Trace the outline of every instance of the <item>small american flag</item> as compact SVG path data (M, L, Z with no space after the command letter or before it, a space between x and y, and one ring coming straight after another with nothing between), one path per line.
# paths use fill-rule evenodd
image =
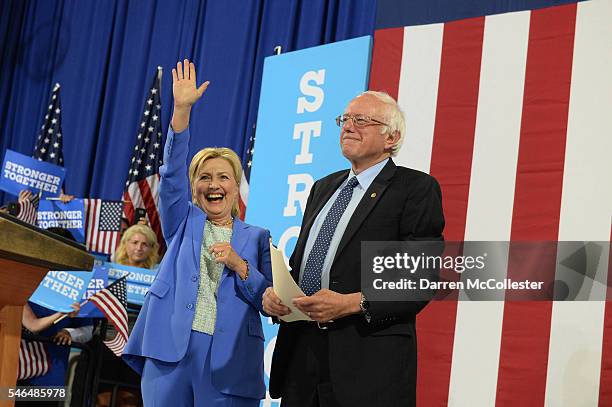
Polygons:
M160 245L160 253L163 252L164 239L163 238L157 205L159 193L159 168L162 164L162 145L161 104L161 86L162 68L158 67L151 87L148 93L144 104L142 117L138 129L138 133L132 156L123 198L125 202L124 215L127 219L133 219L135 208L145 208L150 225L156 234Z
M18 380L23 380L44 375L48 372L50 364L50 360L43 343L35 341L29 341L22 339L20 345L18 357Z
M41 161L49 162L60 166L64 166L61 120L60 84L56 83L52 92L47 111L44 118L44 121L37 139L33 155L33 157Z
M126 283L126 276L119 279L112 284L97 293L88 300L92 302L98 307L108 320L117 330L117 334L114 339L103 342L117 357L121 356L127 342L128 336L127 296Z
M248 200L250 175L252 165L252 161L254 150L255 137L254 132L249 139L247 147L246 157L243 170L240 186L239 204L240 208L240 218L244 220L246 213L247 204Z
M84 199L85 212L87 226L86 233L86 246L88 250L100 253L111 254L115 251L119 243L120 239L119 233L121 228L121 219L123 208L123 201L110 201L99 199Z
M38 194L31 194L29 198L24 198L20 197L18 201L19 211L16 216L20 220L27 223L35 226L37 222L37 213L40 200L40 193Z

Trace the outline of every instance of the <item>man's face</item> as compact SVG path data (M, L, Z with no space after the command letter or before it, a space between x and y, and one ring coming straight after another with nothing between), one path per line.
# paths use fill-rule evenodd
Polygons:
M389 134L381 134L382 131L381 124L371 123L361 127L357 127L352 120L347 120L342 126L340 142L343 155L352 163L353 169L361 171L381 161L385 158L389 156L390 149L394 143L395 137ZM385 105L373 96L365 94L352 100L343 114L354 116L357 115L367 116L381 122L386 122L385 113Z

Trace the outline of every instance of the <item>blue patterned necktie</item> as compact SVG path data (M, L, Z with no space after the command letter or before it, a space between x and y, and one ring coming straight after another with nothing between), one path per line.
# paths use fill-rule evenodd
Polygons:
M318 234L307 259L300 286L306 295L311 295L317 292L321 289L321 274L323 269L323 265L328 252L329 246L337 226L352 197L353 189L360 184L354 175L342 189L336 199L329 211Z

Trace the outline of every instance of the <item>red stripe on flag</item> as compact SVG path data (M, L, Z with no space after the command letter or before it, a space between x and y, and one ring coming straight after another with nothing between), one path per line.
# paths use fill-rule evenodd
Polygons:
M386 92L397 100L398 94L402 56L404 28L392 28L394 29L376 30L374 36L374 42L371 69L368 89Z
M439 87L430 172L441 184L446 221L445 240L464 240L465 229L477 108L484 27L484 17L444 24ZM418 316L419 364L417 387L417 406L442 406L447 404L449 388L457 303L453 301L431 302Z
M599 407L612 406L612 229L609 244L607 288L605 309L602 348L602 355L599 390Z
M133 219L134 215L134 206L130 196L128 190L125 190L123 195L124 207L124 215L127 219L129 223L131 223Z
M556 241L558 237L570 87L576 10L576 4L565 6L532 11L531 16L520 140L511 235L512 241ZM546 384L552 302L510 302L505 303L496 405L544 405ZM521 256L511 248L509 255L508 278L516 279L521 270L517 266ZM554 269L548 261L556 256L554 252L547 256L541 256L553 277Z
M165 245L161 228L161 223L155 200L149 184L147 179L140 180L138 183L141 194L149 219L151 228L153 229L158 239L158 242L160 246L159 253L163 254L163 249ZM159 177L158 174L154 176Z
M246 206L242 198L240 195L239 200L240 219L244 221L246 212Z
M117 334L114 339L107 341L103 343L118 357L120 357L123 352L124 349L127 342L121 335Z

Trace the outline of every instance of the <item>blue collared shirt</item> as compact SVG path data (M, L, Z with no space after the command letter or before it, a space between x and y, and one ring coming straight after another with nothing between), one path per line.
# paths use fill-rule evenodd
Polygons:
M333 236L324 262L321 278L321 288L329 288L330 269L342 237L351 218L356 208L373 181L387 163L389 159L388 158L363 171L359 174L355 175L351 168L349 175L341 184L331 197L317 216L310 231L300 267L299 281L301 283L303 276L306 262L325 219L328 213L343 187L347 184L349 179L356 176L360 184L354 188L351 199L345 211L340 219Z

